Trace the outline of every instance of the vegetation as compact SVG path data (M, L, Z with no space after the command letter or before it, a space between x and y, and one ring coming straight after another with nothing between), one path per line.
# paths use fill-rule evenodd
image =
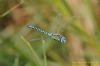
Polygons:
M100 6L99 0L0 0L0 66L100 66L100 40L99 42L100 36L100 25L99 21L100 21L99 17L100 15L99 10L100 10L99 6ZM28 28L27 25L37 25L42 29L43 29L48 32L64 35L67 39L67 43L63 44L51 38L47 38L46 40L42 39L40 40L32 41L33 38L43 38L47 36L45 35L35 31Z

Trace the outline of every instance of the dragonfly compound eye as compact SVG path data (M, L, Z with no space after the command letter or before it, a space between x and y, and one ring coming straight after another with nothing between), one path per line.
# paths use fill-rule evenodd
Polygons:
M61 37L60 43L61 42L62 43L66 43L66 38L65 37Z

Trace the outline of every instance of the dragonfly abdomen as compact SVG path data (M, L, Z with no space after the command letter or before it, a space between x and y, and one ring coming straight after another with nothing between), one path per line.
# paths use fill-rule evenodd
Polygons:
M37 26L33 26L29 25L28 27L37 31L38 32L48 35L49 33L38 27Z

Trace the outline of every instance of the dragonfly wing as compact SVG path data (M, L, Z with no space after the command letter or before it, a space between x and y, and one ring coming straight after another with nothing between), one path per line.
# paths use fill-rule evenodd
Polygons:
M29 41L32 41L43 40L49 39L47 38L49 37L45 37L41 38L34 38Z

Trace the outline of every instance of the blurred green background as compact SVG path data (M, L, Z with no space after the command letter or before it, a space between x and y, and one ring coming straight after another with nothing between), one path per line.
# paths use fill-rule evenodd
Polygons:
M100 66L100 1L98 0L0 0L0 66ZM67 39L67 41L65 44L61 44L61 43L56 41L51 38L49 38L45 40L29 41L33 38L42 38L46 36L44 35L33 30L33 31L28 28L27 29L27 25L35 25L33 24L37 25L46 31L49 32L60 34L64 35Z

